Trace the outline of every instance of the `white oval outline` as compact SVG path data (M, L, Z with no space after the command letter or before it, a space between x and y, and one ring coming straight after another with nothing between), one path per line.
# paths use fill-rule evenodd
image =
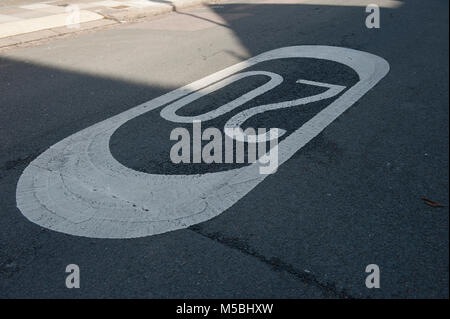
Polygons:
M259 174L259 163L228 171L195 175L160 175L138 172L124 166L114 159L109 149L109 139L119 127L133 118L167 104L261 62L285 58L308 58L329 60L346 65L356 71L360 80L324 109L278 144L280 166L360 98L389 72L389 64L383 59L373 54L346 48L326 46L304 46L282 47L263 53L135 107L84 129L56 143L30 163L25 169L18 182L16 193L17 207L27 219L43 227L67 234L96 238L133 238L153 235L184 228L210 219L220 214L243 197L267 176Z

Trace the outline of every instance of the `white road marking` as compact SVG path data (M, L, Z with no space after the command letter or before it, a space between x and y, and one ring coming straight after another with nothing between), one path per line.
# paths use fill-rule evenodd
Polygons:
M295 83L300 83L317 86L326 87L329 89L325 91L312 96L305 97L290 101L285 101L277 103L261 105L247 109L235 115L227 121L224 128L240 128L242 124L254 115L273 110L293 107L307 104L315 102L335 96L344 90L344 86L336 85L305 80L299 80ZM268 133L253 136L251 140L257 139L259 142L270 141L269 132ZM249 137L244 134L235 139L243 142L246 140L250 140ZM278 129L276 136L277 139L282 136L286 131L282 129ZM225 130L226 133L230 131Z
M173 122L184 123L191 123L194 121L208 121L224 114L274 88L283 82L283 78L279 75L271 72L257 71L252 71L248 72L243 72L232 76L204 88L196 92L194 92L179 100L163 108L160 114L165 119ZM227 86L232 83L250 76L254 76L257 75L264 75L270 77L270 81L244 94L236 99L209 112L196 116L179 116L175 113L184 106L204 96Z
M147 236L184 228L210 219L220 214L247 194L267 176L259 174L259 163L228 171L195 175L163 175L138 172L124 166L114 159L109 148L109 140L116 130L131 119L203 89L236 73L261 62L286 58L308 58L329 60L346 65L355 70L360 80L324 109L286 138L279 145L279 165L286 161L361 97L389 72L389 65L383 58L367 53L345 48L325 46L294 46L269 51L232 66L98 123L74 134L55 144L39 156L25 169L18 182L16 193L17 206L26 218L43 227L73 235L100 238L131 238Z

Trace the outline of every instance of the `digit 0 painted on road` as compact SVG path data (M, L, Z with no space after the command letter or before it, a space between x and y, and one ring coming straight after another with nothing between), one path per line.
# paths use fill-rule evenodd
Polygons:
M246 195L267 176L259 174L259 163L219 172L191 175L174 175L152 174L135 171L119 163L111 154L109 144L112 134L125 123L138 116L164 106L170 105L161 111L161 116L177 122L174 108L181 107L174 101L184 98L186 104L200 94L208 94L213 86L226 86L226 78L240 77L237 73L262 62L290 58L303 58L320 59L339 63L354 69L360 80L304 124L282 140L278 146L279 166L285 162L360 98L388 73L389 65L383 58L367 53L345 48L325 46L292 46L268 51L149 101L78 132L55 144L28 165L19 179L16 192L17 206L26 218L42 227L73 235L97 238L131 238L147 236L184 228L210 219L222 213ZM292 107L309 101L300 98L296 103L279 105L269 104L243 114L232 122L237 125L253 114L284 107ZM253 98L282 82L279 75L268 72L271 81L255 90ZM315 99L327 98L342 91L345 87L315 82L319 86L329 87L328 93ZM216 112L227 112L225 108L218 108ZM304 79L304 83L314 83Z

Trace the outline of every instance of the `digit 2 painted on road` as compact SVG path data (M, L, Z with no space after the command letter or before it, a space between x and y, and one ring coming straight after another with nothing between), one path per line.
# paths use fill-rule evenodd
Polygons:
M16 192L17 206L26 218L42 227L73 235L97 238L132 238L152 235L184 228L210 219L222 213L246 195L267 176L259 173L258 162L245 166L218 172L189 175L150 174L133 170L118 162L111 154L109 144L112 134L128 121L152 110L161 108L161 116L170 121L177 121L176 108L181 106L175 102L185 100L181 107L200 94L208 94L214 86L227 86L227 79L239 78L249 67L257 67L261 62L298 58L331 61L352 68L360 79L349 88L305 80L302 82L327 87L330 95L335 95L345 89L341 95L284 139L278 144L279 166L285 162L360 98L388 73L389 65L384 59L368 53L345 48L325 46L294 46L281 48L263 53L135 107L76 133L53 145L29 164L19 179ZM270 73L271 81L260 87L259 91L270 90L267 86L276 86L284 80L278 74ZM308 101L300 98L301 103L287 103L283 107L295 107ZM259 113L275 109L266 105L255 112ZM210 117L205 115L198 118L207 121ZM327 99L327 93L315 99ZM215 112L224 112L223 108L217 107ZM256 89L254 96L260 95Z

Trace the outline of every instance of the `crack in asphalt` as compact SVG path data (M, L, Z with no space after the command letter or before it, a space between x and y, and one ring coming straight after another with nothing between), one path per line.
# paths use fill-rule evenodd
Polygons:
M306 271L299 270L290 264L283 261L280 258L274 257L269 258L259 253L248 245L248 244L239 239L226 237L218 232L208 232L198 225L195 225L188 228L190 230L202 236L219 243L227 247L238 251L246 255L248 255L257 259L261 262L271 267L273 271L280 272L285 272L291 274L303 283L314 286L320 290L323 294L326 297L346 299L353 299L355 298L344 289L339 289L334 283L328 282L323 282L315 275Z

